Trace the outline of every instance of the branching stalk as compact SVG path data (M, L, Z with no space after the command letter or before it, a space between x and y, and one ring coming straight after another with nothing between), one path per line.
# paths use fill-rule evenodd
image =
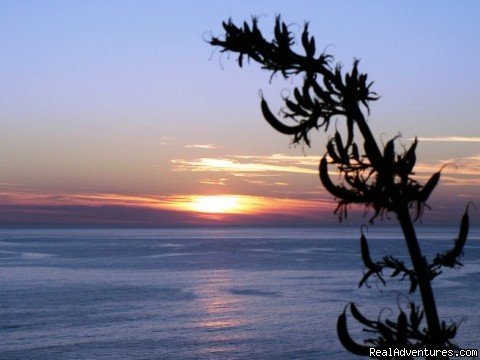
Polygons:
M344 138L337 130L327 143L327 149L320 163L319 172L321 182L327 191L336 198L338 205L335 211L340 221L346 218L350 204L360 204L373 211L369 223L387 213L395 214L401 226L413 269L391 255L384 256L382 260L375 262L370 256L367 240L362 231L361 244L362 258L367 269L358 286L365 285L369 277L375 275L385 284L383 270L392 270L391 277L399 277L410 282L409 293L420 292L423 308L411 301L407 310L400 309L397 319L371 320L365 317L352 303L350 309L353 317L363 325L365 331L374 337L365 339L362 345L351 338L347 328L346 308L338 319L337 332L342 345L349 351L359 355L368 355L368 347L373 346L379 349L398 347L420 349L426 347L440 349L454 349L458 347L452 342L456 334L457 324L440 322L431 283L443 267L462 266L459 261L468 233L468 206L462 218L460 231L453 248L437 255L430 263L422 254L413 224L428 206L426 202L439 181L442 168L423 185L413 177L416 158L415 152L418 142L416 138L408 150L401 153L395 152L395 142L398 136L390 139L382 149L377 144L365 117L365 113L370 113L370 103L379 97L371 89L373 82L367 82L367 75L359 72L359 60L354 60L351 72L344 72L340 64L333 65L333 55L316 52L315 39L310 36L307 23L301 35L301 41L305 54L300 54L293 50L294 36L278 15L275 22L273 40L265 40L254 16L251 25L236 26L231 20L223 23L225 34L221 37L212 37L209 43L220 48L220 52L230 52L238 55L238 64L242 68L244 59L253 60L273 74L280 73L284 77L299 76L303 78L303 85L294 88L293 97L284 99L285 103L281 119L274 115L265 99L261 99L262 114L269 124L279 132L292 137L293 143L303 143L310 147L309 133L314 129L327 131L332 119L342 118L346 121L347 134ZM328 168L335 165L344 181L336 183L330 178ZM354 135L358 128L361 137ZM421 326L425 318L427 326Z

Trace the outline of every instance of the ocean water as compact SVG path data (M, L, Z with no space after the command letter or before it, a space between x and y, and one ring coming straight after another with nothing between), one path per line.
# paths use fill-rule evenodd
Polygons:
M124 229L66 229L58 230L36 229L1 229L0 235L0 359L339 359L354 358L342 348L336 336L336 320L348 302L355 301L365 314L376 319L379 312L385 317L408 302L408 283L390 279L385 287L373 280L369 282L370 288L358 288L363 266L359 251L359 228L338 226L329 228ZM480 229L473 228L465 250L464 267L459 270L447 270L433 282L441 318L462 322L457 338L460 347L479 348L480 320ZM366 233L374 259L389 253L407 261L405 248L397 228L373 227ZM419 232L426 255L432 256L449 246L458 229L454 228L421 228ZM359 326L350 321L356 339L365 335Z

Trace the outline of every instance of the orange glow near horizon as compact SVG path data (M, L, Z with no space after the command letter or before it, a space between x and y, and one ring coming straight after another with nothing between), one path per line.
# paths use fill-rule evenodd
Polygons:
M226 194L208 195L193 194L185 195L156 196L152 195L135 195L108 193L62 193L6 191L0 190L0 194L3 204L50 206L68 205L79 206L101 206L105 205L114 206L146 207L182 211L188 211L210 213L243 214L251 214L273 210L277 211L286 210L298 211L298 209L305 209L329 207L330 201L315 199L278 198L263 196Z
M334 203L321 197L306 199L283 198L249 195L227 194L213 194L209 195L193 194L163 196L159 195L137 195L106 193L63 193L59 194L53 193L48 193L4 191L0 191L0 196L3 200L1 205L42 206L51 210L58 206L71 206L76 211L83 207L89 213L88 206L98 212L102 206L116 206L126 208L147 208L177 212L169 214L181 224L184 215L185 219L199 218L220 221L236 221L236 216L267 216L275 214L302 216L308 217L312 214L325 211L330 212L334 209Z
M279 213L307 213L312 210L325 209L331 210L332 204L327 201L292 199L271 198L259 196L243 195L188 195L171 198L169 202L162 206L175 210L192 212L209 215L233 215L237 214L252 215L272 212Z
M192 212L215 214L230 214L253 213L265 204L259 203L259 199L250 196L230 195L193 195L182 202L176 204L181 210L194 211Z

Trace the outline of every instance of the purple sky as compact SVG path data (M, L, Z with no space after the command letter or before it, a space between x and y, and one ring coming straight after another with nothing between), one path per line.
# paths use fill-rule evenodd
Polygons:
M361 59L361 70L368 73L381 97L373 106L369 122L380 143L400 132L406 146L416 134L420 137L417 176L422 181L448 161L456 166L446 166L440 186L430 202L433 210L425 214L425 224L457 224L466 202L480 200L480 70L480 43L478 39L479 2L425 1L380 2L364 1L265 1L261 2L217 1L152 2L148 1L82 2L40 1L4 1L0 3L0 31L2 35L0 102L0 226L118 225L141 226L198 224L314 225L338 223L332 211L336 205L318 182L317 168L326 140L323 132L314 137L311 150L290 146L290 139L277 133L262 119L259 104L260 88L273 106L280 105L280 92L293 84L278 76L269 84L269 75L253 64L239 70L233 57L219 54L202 39L222 33L221 22L231 16L237 23L258 14L266 36L271 36L275 14L281 13L294 32L300 32L304 21L309 21L319 49L324 48L347 66L356 57ZM478 214L471 220L478 225Z

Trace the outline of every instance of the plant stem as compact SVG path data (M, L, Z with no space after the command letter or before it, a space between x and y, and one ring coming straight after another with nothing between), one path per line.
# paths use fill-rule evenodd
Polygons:
M400 225L402 229L414 270L416 275L426 317L428 329L430 334L440 334L440 323L427 265L420 248L417 237L408 208L408 204L404 203L401 199L397 198L398 210L396 211ZM371 163L375 166L382 157L380 152L365 118L357 104L354 105L350 104L350 112L354 117L365 141L370 144L369 148L374 152L368 155ZM434 338L430 346L440 348L443 344Z
M400 223L409 252L412 263L417 279L426 317L428 328L430 334L440 334L440 324L437 309L426 262L422 254L407 206L405 203L397 213L398 219ZM444 344L439 344L438 340L432 339L433 341L432 346L441 346Z

